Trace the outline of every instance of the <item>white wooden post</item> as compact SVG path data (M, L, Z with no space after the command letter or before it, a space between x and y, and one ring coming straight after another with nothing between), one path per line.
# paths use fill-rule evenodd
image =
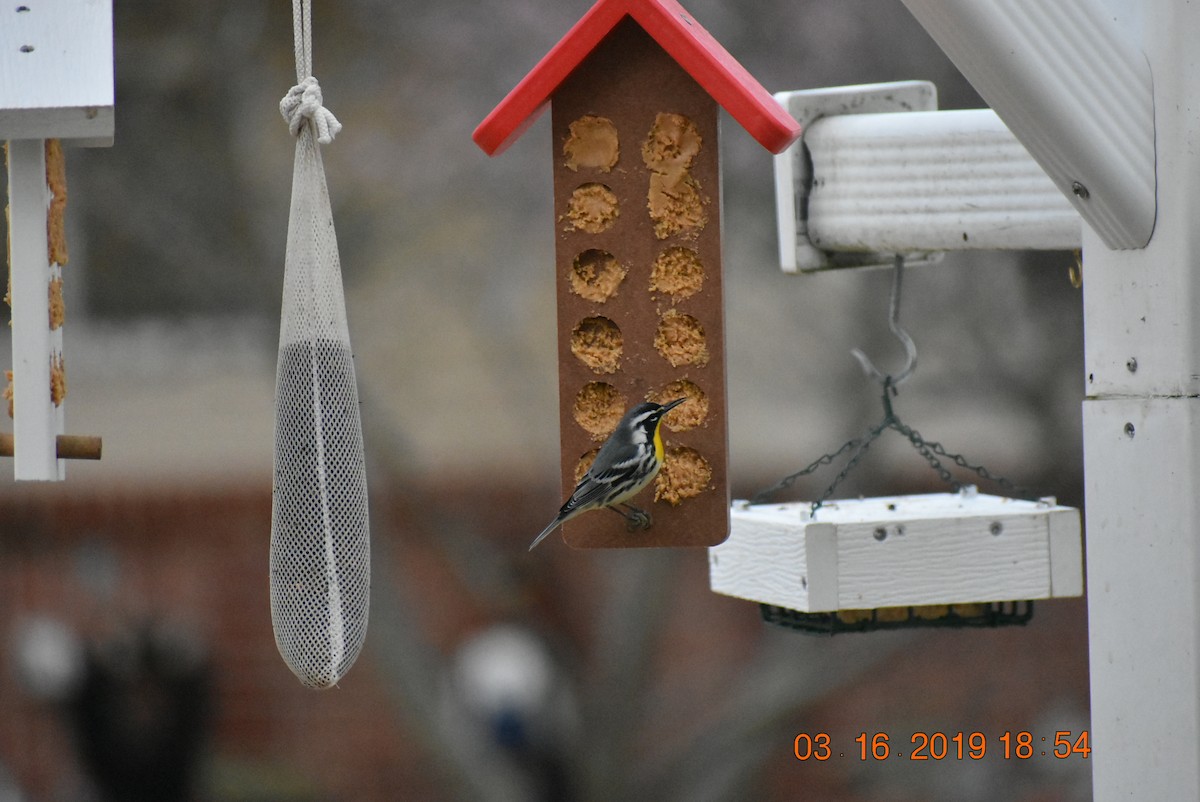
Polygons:
M1094 232L1084 231L1085 362L1087 395L1083 408L1094 796L1098 800L1200 800L1200 147L1200 72L1196 64L1195 34L1200 30L1200 6L1170 0L1145 0L1120 22L1129 30L1141 30L1143 48L1154 77L1154 109L1157 145L1157 217L1152 238L1143 250L1109 251Z
M12 335L14 407L13 429L14 447L14 477L19 480L60 480L64 478L64 462L56 457L56 437L63 432L63 407L51 401L51 360L62 353L61 329L52 331L49 324L48 292L51 273L47 240L47 220L50 195L46 179L44 139L21 139L8 142L8 170L10 211Z

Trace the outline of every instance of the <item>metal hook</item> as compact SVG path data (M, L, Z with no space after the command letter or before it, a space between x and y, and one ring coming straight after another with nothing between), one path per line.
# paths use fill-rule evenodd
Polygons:
M895 258L892 290L889 313L889 327L894 335L901 341L906 353L906 363L902 371L894 376L882 373L862 350L855 348L851 353L858 360L864 371L871 377L882 384L896 388L910 377L917 365L917 351L914 341L898 324L904 260L902 255L897 254Z

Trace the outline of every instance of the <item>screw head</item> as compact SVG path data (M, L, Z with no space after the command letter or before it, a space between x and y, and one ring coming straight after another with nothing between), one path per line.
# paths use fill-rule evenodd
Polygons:
M1074 194L1082 200L1086 200L1090 197L1090 193L1086 186L1078 181L1073 181L1071 185L1073 194Z
M885 527L879 527L874 530L873 536L876 540L882 542L887 536L887 531Z
M989 529L990 533L994 536L1000 535L1003 531L1003 526L1001 522L995 521L990 525Z
M1138 363L1136 357L1130 357L1127 361L1126 365L1127 369L1130 373L1136 373L1138 367Z
M1126 436L1132 439L1135 435L1135 428L1133 422L1126 422L1124 426L1124 432Z

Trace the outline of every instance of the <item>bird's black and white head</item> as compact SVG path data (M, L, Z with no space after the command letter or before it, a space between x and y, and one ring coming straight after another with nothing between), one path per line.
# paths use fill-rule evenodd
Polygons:
M652 441L655 437L662 418L672 409L688 399L680 398L663 405L652 402L646 402L639 404L630 410L618 425L618 430L625 429L629 434L634 443L641 444Z

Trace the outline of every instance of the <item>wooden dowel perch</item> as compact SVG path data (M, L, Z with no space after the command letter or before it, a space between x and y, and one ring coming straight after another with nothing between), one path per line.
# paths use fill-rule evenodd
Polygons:
M102 438L95 436L65 435L56 435L56 453L58 458L69 459L100 460L102 449ZM12 434L6 433L0 433L0 457L12 457L14 453L14 438Z

